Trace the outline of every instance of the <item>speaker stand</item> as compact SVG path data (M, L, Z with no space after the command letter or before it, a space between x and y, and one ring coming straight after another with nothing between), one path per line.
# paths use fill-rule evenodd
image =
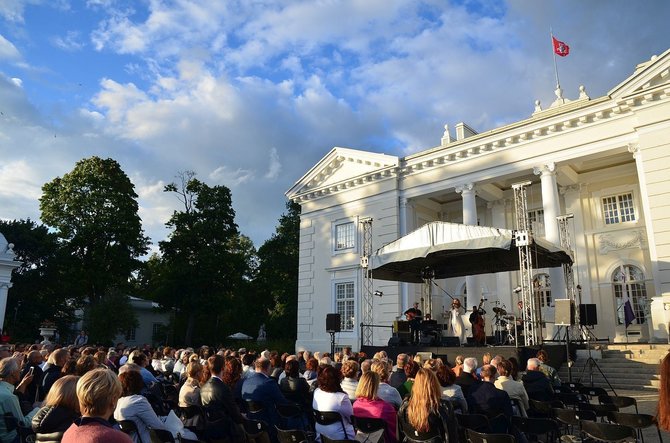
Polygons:
M585 365L577 381L577 382L581 382L582 377L583 377L585 372L588 370L589 377L590 387L594 387L593 382L593 368L595 367L601 375L609 387L612 392L615 396L617 395L614 389L596 361L592 357L590 343L590 341L587 341L587 347L589 356Z
M329 331L329 332L331 339L331 358L334 358L335 352L335 332L333 331Z

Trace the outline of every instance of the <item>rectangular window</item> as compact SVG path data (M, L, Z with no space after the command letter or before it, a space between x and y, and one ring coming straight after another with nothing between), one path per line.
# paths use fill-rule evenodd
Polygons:
M349 222L347 223L339 224L335 226L335 250L337 251L354 248L355 246L355 231L353 222Z
M164 332L164 325L161 323L153 323L152 328L152 337L155 341L160 339Z
M335 285L336 311L340 315L341 323L341 331L352 331L354 328L354 282L346 282L344 283L338 283Z
M632 192L618 195L605 197L602 198L603 217L606 225L635 221L635 212Z
M538 209L536 210L528 211L528 215L529 227L532 234L537 237L545 237L544 216L544 209Z
M130 328L126 333L125 337L126 341L135 341L136 339L136 328Z

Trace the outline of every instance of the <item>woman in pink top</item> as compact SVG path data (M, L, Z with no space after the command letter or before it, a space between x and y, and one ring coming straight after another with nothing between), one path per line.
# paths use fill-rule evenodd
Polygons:
M385 443L397 443L397 414L392 404L378 398L377 394L380 382L380 377L376 372L368 371L360 379L356 391L356 400L353 405L354 416L364 418L382 418L386 423Z

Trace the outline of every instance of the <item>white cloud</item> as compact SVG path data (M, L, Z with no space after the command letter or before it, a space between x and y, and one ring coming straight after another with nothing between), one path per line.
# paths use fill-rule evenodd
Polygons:
M0 35L0 60L17 61L21 59L21 55L17 48L8 40L4 36Z
M273 180L277 179L282 168L277 149L274 146L270 151L270 162L267 173L264 176L266 179Z
M232 189L237 187L254 179L254 171L238 168L233 170L226 166L221 166L209 173L208 178L217 184L222 184Z
M52 42L56 47L65 51L74 52L82 49L85 45L81 40L81 36L80 32L76 31L68 31L65 36L57 36L52 38Z

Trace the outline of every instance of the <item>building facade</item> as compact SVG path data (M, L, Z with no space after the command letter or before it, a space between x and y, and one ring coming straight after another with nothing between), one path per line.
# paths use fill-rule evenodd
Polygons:
M344 148L334 148L287 192L287 196L302 206L300 246L297 349L328 350L331 344L324 324L327 313L341 313L341 331L336 336L337 345L359 347L363 314L363 221L371 219L371 246L373 251L429 222L436 220L514 229L515 215L512 184L527 182L527 215L533 235L560 244L557 216L569 215L567 229L574 253L574 284L582 304L596 304L597 321L592 335L618 342L669 341L670 301L670 61L670 50L636 66L632 75L600 98L590 98L582 86L575 100L564 99L560 90L554 103L544 109L538 102L530 118L479 134L463 123L456 124L454 135L446 128L438 146L403 158ZM516 315L518 273L512 272L439 280L432 295L433 317L439 319L450 304L450 295L459 298L469 307L483 298L487 316L487 335L491 334L492 307L500 307ZM384 294L373 298L372 323L388 327L373 328L373 345L383 345L389 340L392 322L425 293L423 285L374 280L373 289ZM561 269L533 269L533 283L545 324L544 337L553 338L555 300L566 297L565 281ZM623 305L630 299L636 320L626 328Z

